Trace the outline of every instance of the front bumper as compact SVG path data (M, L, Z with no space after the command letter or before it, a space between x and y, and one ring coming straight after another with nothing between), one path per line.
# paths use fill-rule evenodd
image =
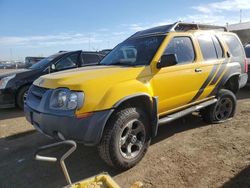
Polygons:
M68 116L57 114L48 114L39 112L31 108L25 104L24 109L26 118L37 130L50 137L58 138L58 133L60 133L65 139L69 139L77 141L89 146L97 145L100 141L106 123L109 117L113 110L108 110L96 112L89 116L83 119L79 119L74 116Z
M0 108L8 108L15 107L15 97L14 92L10 89L0 89Z

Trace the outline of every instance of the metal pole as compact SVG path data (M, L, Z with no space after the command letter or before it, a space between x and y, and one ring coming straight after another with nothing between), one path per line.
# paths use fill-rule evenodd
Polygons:
M242 9L240 9L240 23L242 23Z

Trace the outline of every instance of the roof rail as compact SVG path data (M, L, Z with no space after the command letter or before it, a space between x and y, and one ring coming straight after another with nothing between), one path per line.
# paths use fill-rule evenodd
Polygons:
M129 37L130 38L142 37L144 36L161 34L162 35L166 34L169 32L177 31L181 32L181 31L183 32L191 30L216 30L229 31L226 29L228 28L223 26L219 26L204 24L188 23L182 22L178 22L171 24L167 25L159 26L136 32L136 33Z
M190 23L180 22L175 22L177 23L173 24L172 29L171 27L170 31L180 31L197 30L219 30L228 31L227 27L223 26L219 26L206 24Z

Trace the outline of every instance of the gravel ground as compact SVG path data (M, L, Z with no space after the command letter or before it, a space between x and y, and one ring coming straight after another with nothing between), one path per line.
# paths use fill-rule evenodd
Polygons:
M78 149L67 161L73 181L75 181L95 175L104 171L109 173L122 187L127 187L137 180L142 181L146 187L250 187L250 86L241 90L238 96L238 104L236 116L231 120L222 124L211 125L203 123L198 115L191 115L166 125L160 126L158 136L153 140L148 152L142 161L136 167L124 172L116 171L108 167L101 161L95 148L91 148L78 145ZM10 109L8 110L0 110L0 187L60 187L66 184L62 173L58 164L33 161L33 154L37 147L54 142L36 131L26 122L21 111L17 109ZM66 148L62 148L55 151L49 151L49 155L56 155Z

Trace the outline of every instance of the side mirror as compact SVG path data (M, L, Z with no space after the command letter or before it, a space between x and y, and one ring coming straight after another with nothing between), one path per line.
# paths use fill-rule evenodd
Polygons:
M165 67L176 65L178 61L176 55L177 54L165 54L161 56L161 58L160 62L157 63L157 68L159 69Z
M55 70L56 68L55 64L52 64L51 66L51 70Z

